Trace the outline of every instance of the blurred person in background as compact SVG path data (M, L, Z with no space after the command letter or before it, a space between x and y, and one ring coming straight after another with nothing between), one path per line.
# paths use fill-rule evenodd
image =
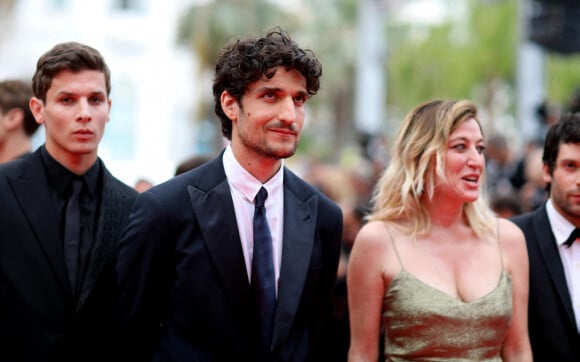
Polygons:
M555 104L547 99L546 99L536 106L536 119L538 123L539 127L538 133L536 138L539 143L543 144L545 140L546 134L549 128L558 121L562 112L559 106Z
M100 53L92 47L74 42L56 44L39 58L33 80L34 97L30 99L30 107L37 122L44 125L46 143L34 152L0 167L0 360L14 362L91 362L114 361L118 348L114 270L118 242L137 192L110 174L96 153L111 110L110 90L110 71Z
M153 183L151 180L144 178L140 178L135 181L133 187L136 191L140 193L144 192L148 190L155 185Z
M529 331L534 361L545 362L557 361L562 362L578 361L580 357L580 273L578 268L580 257L580 113L567 113L555 124L548 131L543 151L543 176L549 197L542 205L534 211L514 217L513 221L523 230L526 239L529 256L530 270L529 312Z
M532 361L527 329L528 263L523 233L507 219L495 217L483 195L485 191L485 144L475 105L468 101L435 100L418 105L403 120L395 142L391 161L378 183L373 200L373 207L367 222L357 235L351 254L347 275L351 336L349 362L378 361L381 327L384 327L384 355L386 360Z
M340 208L326 196L285 167L283 160L295 154L306 114L306 101L319 90L321 66L311 51L302 49L283 31L275 29L263 37L251 37L235 40L224 48L217 59L213 90L216 114L220 117L223 136L231 141L217 157L145 192L139 196L122 241L117 270L125 334L122 340L130 342L127 357L132 361L285 361L289 362L324 361L320 353L321 327L328 317L339 257L342 232L342 216ZM253 228L254 215L260 216L265 209L266 224L257 219ZM268 194L264 205L260 205L264 194Z
M179 163L175 170L174 175L175 176L179 175L195 168L203 164L212 159L212 157L208 155L195 155L185 159Z
M0 82L0 163L7 162L32 152L32 137L38 129L40 125L36 121L30 109L29 104L31 98L33 97L32 84L29 82L21 80L5 80Z
M515 192L515 188L512 182L512 179L516 171L517 163L514 158L512 150L508 143L506 136L501 134L492 134L486 141L485 159L486 161L486 174L488 194L494 196L496 195L501 196L511 195Z
M522 213L522 209L520 200L516 195L513 194L509 195L496 195L491 197L490 202L491 209L493 210L498 217L509 218Z
M580 87L577 87L572 93L569 98L566 107L566 112L573 113L575 113L580 112Z

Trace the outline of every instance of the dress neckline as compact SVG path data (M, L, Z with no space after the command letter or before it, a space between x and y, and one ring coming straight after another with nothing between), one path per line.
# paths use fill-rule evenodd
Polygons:
M500 288L505 281L509 279L509 274L503 269L501 273L497 284L492 290L480 297L470 301L465 301L457 297L455 297L423 281L417 277L403 269L391 280L386 294L389 294L392 288L391 287L396 280L401 279L403 275L407 275L410 279L414 280L421 285L428 288L445 297L463 305L468 305L475 304L484 300L496 293Z

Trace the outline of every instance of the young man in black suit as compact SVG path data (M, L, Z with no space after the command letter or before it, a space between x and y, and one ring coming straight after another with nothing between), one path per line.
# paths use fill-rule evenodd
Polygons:
M108 120L111 104L109 96L111 88L109 68L98 51L84 44L68 42L58 44L39 58L33 80L34 97L30 101L30 107L37 122L44 125L46 143L31 154L0 166L0 361L114 361L117 340L114 268L118 241L137 193L111 175L96 154Z
M580 273L578 269L580 262L580 235L571 233L580 229L580 113L567 113L550 128L546 137L543 154L543 177L547 184L549 199L536 210L513 218L514 222L523 230L526 238L530 264L529 315L529 335L535 362L571 362L580 360Z
M228 45L218 58L213 88L216 112L221 121L223 135L231 141L218 157L140 195L122 240L117 271L126 330L124 340L134 339L128 354L132 360L177 361L319 361L318 350L321 324L329 314L331 297L337 270L342 232L342 217L339 207L284 166L283 159L294 155L305 119L305 102L319 90L321 65L310 51L301 49L284 32L275 30L260 38L241 39ZM268 229L253 225L252 219L264 211L258 201L263 193L267 192L265 207ZM153 346L151 351L143 351L149 345ZM152 355L137 356L142 351ZM262 266L267 273L258 272Z

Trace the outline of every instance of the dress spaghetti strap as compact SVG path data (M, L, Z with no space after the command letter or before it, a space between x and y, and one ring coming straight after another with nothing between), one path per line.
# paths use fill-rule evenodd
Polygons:
M404 272L405 269L403 265L402 261L399 255L396 245L389 228L388 227L385 222L384 224L390 239L396 255L398 260L400 264L401 270L403 270Z
M498 243L499 252L500 256L500 260L502 269L502 273L504 271L504 267L503 256L501 246L500 232L499 223L499 219L496 219L496 235Z

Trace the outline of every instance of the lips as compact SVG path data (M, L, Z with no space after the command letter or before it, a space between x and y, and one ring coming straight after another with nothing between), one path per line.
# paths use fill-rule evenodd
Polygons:
M290 130L286 128L271 128L270 131L285 135L297 136L296 135L298 134L294 131Z
M82 130L77 130L73 132L73 135L79 138L89 138L93 136L94 132L90 130L86 129L80 129Z
M469 175L462 178L462 179L468 182L477 184L479 180L479 175Z

